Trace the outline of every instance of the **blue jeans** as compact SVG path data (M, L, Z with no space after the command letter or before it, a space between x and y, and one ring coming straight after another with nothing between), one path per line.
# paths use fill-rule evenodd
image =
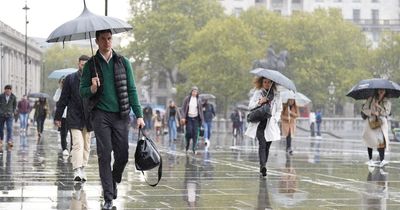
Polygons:
M321 136L320 130L321 126L321 125L322 124L317 122L317 136Z
M208 122L204 122L203 124L204 130L204 139L205 139L209 140L211 136L212 128L212 121Z
M174 140L177 138L177 127L175 117L170 117L168 121L168 129L169 137L169 141Z
M28 113L19 113L20 127L20 129L25 129L27 128L28 120Z
M0 140L3 140L4 136L4 124L6 124L7 130L7 142L12 142L13 124L13 120L14 120L12 115L8 117L0 117Z

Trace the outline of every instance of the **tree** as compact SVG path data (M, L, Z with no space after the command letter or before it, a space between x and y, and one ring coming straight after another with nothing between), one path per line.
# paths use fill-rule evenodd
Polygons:
M126 50L128 54L132 55L139 65L142 62L147 62L147 66L151 72L156 73L162 71L166 72L171 82L175 83L177 79L174 75L178 71L177 67L181 61L185 59L190 52L188 46L187 42L197 30L201 29L210 19L223 16L223 9L217 1L213 0L176 0L172 1L166 0L131 0L130 4L132 9L133 15L131 22L134 27L133 32L134 41L130 43Z
M251 87L251 77L250 72L252 59L256 56L257 40L252 35L249 27L240 20L234 17L227 17L229 18L211 20L202 30L194 34L190 42L190 46L191 52L185 60L181 63L180 68L188 77L188 82L178 87L178 91L186 93L193 84L199 86L201 92L216 94L218 105L226 116L228 109L228 105L234 103L247 97L247 94Z
M69 68L77 68L78 59L82 54L91 55L90 49L84 48L79 48L79 47L67 44L64 45L60 44L55 44L46 51L43 56L43 62L44 66L43 71L43 77L42 79L45 85L43 86L41 91L47 93L51 96L53 95L58 86L58 80L54 79L48 79L48 75L53 71L58 69Z

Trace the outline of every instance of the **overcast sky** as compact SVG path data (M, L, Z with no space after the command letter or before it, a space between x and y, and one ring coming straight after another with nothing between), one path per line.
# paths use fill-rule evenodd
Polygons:
M0 21L10 26L25 35L25 10L21 9L25 6L25 1L30 9L28 11L28 37L36 37L47 38L53 30L62 24L79 16L83 10L83 0L0 0ZM108 0L108 16L116 17L126 21L128 20L130 8L129 5L129 0ZM105 0L86 0L87 8L93 13L100 15L105 15Z

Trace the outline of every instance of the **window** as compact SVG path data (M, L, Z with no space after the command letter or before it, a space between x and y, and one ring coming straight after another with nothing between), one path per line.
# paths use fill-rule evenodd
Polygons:
M359 22L360 20L360 15L361 13L359 9L353 9L353 21L355 22Z
M315 2L324 2L324 0L315 0Z
M165 72L161 72L159 75L158 81L159 79L158 87L159 89L163 89L167 88L167 76Z
M379 3L379 0L372 0L372 3Z
M375 9L371 10L372 18L371 16L372 20L372 23L375 24L379 23L379 10Z
M292 4L301 4L302 2L302 0L292 0Z
M283 0L272 0L272 4L283 4Z
M356 3L360 3L362 1L360 0L352 0L352 2Z
M234 8L233 11L233 15L237 17L240 15L243 10L242 8Z

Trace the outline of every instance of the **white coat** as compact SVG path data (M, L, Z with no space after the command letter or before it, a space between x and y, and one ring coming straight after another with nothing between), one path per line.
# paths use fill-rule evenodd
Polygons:
M383 109L379 110L379 116L382 120L382 124L380 128L372 129L370 127L368 121L368 117L365 121L364 119L365 126L364 124L363 135L363 140L366 145L371 148L378 148L379 144L378 142L378 138L382 138L382 134L385 140L385 148L389 149L389 138L388 131L389 129L387 117L388 117L391 111L391 102L386 98L384 98L382 102L380 104ZM374 108L370 108L370 104L374 104L375 102L375 98L374 100L371 96L365 103L362 109L362 110L367 116L371 116L371 111Z
M264 136L267 142L281 140L280 129L278 123L280 120L282 109L282 100L278 91L274 91L274 97L271 103L271 118L268 120L266 128L264 132ZM248 108L250 110L259 106L258 101L262 96L262 89L257 89L259 90L255 90L254 94L250 100ZM257 128L259 124L259 122L255 123L248 123L248 126L245 135L251 138L255 138L256 136Z

